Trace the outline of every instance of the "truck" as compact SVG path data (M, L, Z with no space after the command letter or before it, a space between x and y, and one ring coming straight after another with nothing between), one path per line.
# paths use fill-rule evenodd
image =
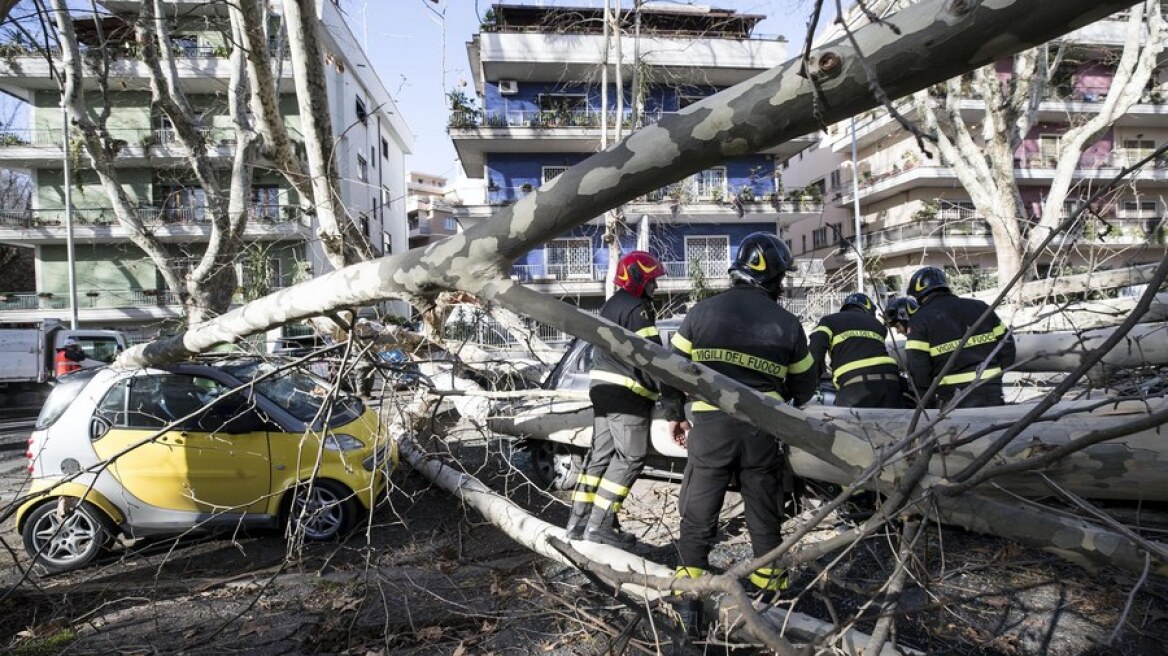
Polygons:
M35 406L47 395L50 385L55 378L54 357L57 349L63 346L67 339L74 339L85 353L86 359L80 363L85 368L110 364L126 346L126 338L119 331L94 329L71 329L58 320L47 320L36 326L26 328L0 327L0 403L7 407L20 406Z

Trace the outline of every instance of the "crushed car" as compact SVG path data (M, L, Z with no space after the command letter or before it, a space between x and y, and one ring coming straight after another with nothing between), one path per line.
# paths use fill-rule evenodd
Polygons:
M115 539L176 535L192 531L287 526L311 540L340 539L368 513L387 486L388 476L397 459L396 449L377 413L359 398L336 391L326 381L279 358L231 357L141 369L94 368L63 377L41 410L28 444L31 493L16 513L17 526L29 557L49 571L66 571L86 566L114 544Z

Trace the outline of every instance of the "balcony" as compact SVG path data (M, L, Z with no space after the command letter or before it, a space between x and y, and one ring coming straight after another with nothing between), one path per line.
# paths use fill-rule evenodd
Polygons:
M80 320L89 321L178 317L183 313L176 295L167 290L155 289L125 288L127 289L78 290L77 306ZM69 319L69 295L67 290L35 292L0 292L0 317L7 322L40 321L46 318ZM245 301L242 291L238 291L232 299L232 305L240 305ZM283 287L272 287L271 291L277 291Z
M0 242L35 244L58 244L66 238L65 213L64 209L32 209L21 211L0 211ZM211 224L205 207L173 207L139 206L133 209L138 219L163 241L176 242L193 239L208 238L211 232ZM309 232L303 212L299 206L266 204L249 207L249 220L245 230L245 240L261 241L309 237ZM73 213L74 233L75 239L99 243L126 241L130 233L119 223L112 208L74 208Z
M601 125L607 120L610 139L614 139L618 125L623 129L622 136L628 136L636 124L645 127L670 117L677 112L642 112L636 122L630 109L626 109L618 116L614 110L603 115L597 108L553 110L521 109L498 109L452 112L448 121L448 132L468 176L479 176L488 153L544 153L549 152L594 153L601 149ZM817 139L811 136L803 136L760 152L785 158L813 145Z
M114 156L114 165L119 168L181 163L188 156L175 131L171 129L131 128L110 129L110 148ZM48 165L59 168L63 152L62 129L9 129L0 131L0 162L5 166L23 168L38 168ZM207 155L224 159L224 165L235 152L236 136L234 128L212 127L197 130L203 136Z
M29 102L33 99L30 90L48 90L55 91L59 89L49 58L56 62L62 61L59 49L44 51L10 43L0 45L0 88ZM209 93L222 92L224 84L230 77L230 49L220 46L176 45L173 52L179 78L183 80L183 89L189 93ZM82 46L82 58L92 61L108 55L110 63L109 78L124 90L149 90L151 73L146 63L141 61L136 44L126 42L104 48ZM99 89L95 74L86 74L82 81L88 91ZM281 75L285 78L292 78L292 67L285 50Z
M916 221L896 226L865 232L862 239L864 256L884 255L889 256L918 252L927 249L944 249L987 252L994 250L994 242L989 224L984 218L940 218ZM1168 241L1168 219L1161 217L1118 218L1105 217L1088 219L1071 228L1067 233L1056 238L1054 245L1084 245L1099 248L1122 248L1154 245L1162 248ZM1029 232L1029 223L1023 226L1023 235Z
M574 264L555 264L515 265L511 267L511 279L532 286L541 291L566 294L603 294L608 271L607 263L579 262ZM667 274L658 280L660 293L683 293L692 290L694 276L698 270L710 288L723 289L729 286L729 260L668 261L663 262ZM796 259L797 271L789 274L788 279L794 286L811 286L823 284L825 275L823 259Z
M598 62L603 61L604 37L600 34L562 33L552 32L546 27L536 27L528 31L484 31L468 45L477 90L482 92L484 80L512 79L550 81L599 79ZM787 61L787 43L781 38L732 38L710 31L699 34L685 34L676 31L672 34L642 35L640 46L642 65L650 69L649 75L668 79L679 85L693 84L729 87ZM626 71L633 68L631 44L624 51Z

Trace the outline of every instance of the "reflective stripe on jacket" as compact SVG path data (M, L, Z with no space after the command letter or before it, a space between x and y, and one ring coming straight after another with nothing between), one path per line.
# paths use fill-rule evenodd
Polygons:
M1015 358L1015 346L1012 334L992 310L985 320L977 324L959 352L963 337L970 326L974 325L990 307L984 302L941 292L927 299L910 320L906 344L906 350L909 372L915 387L923 394L953 356L957 358L954 364L940 381L940 386L965 386L977 380L990 380L1001 377L1004 369L1012 364Z
M849 309L822 317L815 329L811 332L809 349L817 366L817 380L826 370L826 360L829 355L833 384L837 389L855 375L872 374L899 375L899 368L895 359L890 356L886 346L887 330L879 320L865 311Z
M738 285L694 306L671 341L674 350L699 363L770 396L792 400L798 405L806 403L814 393L816 382L813 363L802 326L794 315L781 307L762 290L750 286ZM684 418L683 406L686 396L679 390L662 385L662 403L667 419L677 421ZM695 401L692 409L697 412L718 409L704 401Z

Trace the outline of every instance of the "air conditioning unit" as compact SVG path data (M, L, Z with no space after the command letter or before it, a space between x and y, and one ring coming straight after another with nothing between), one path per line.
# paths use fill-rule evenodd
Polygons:
M515 80L499 80L498 85L499 93L502 95L515 95L518 91L518 82Z

